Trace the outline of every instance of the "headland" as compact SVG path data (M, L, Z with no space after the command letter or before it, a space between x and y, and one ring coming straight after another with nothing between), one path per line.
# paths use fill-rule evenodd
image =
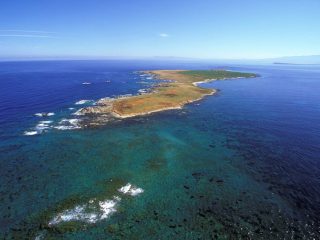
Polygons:
M208 95L216 94L217 90L215 89L209 89L198 86L199 83L208 82L219 80L257 77L258 75L252 73L248 73L220 70L153 70L151 71L143 71L144 74L149 74L160 80L168 80L159 83L151 89L151 92L139 95L116 98L107 98L99 100L96 106L87 107L80 110L78 114L87 115L97 115L110 114L118 118L125 118L144 115L165 110L182 108L185 104L197 101Z

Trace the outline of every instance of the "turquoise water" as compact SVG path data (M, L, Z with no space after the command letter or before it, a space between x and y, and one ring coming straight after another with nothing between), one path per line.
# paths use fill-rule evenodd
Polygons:
M320 235L319 225L320 193L319 175L320 137L320 96L318 92L320 85L320 67L276 66L228 66L226 69L258 73L262 77L254 79L241 79L208 83L202 86L221 90L217 94L187 106L183 109L163 112L147 116L112 122L100 127L62 131L55 128L62 119L75 119L72 113L82 106L73 103L86 99L96 100L102 97L132 93L146 87L142 82L146 81L136 70L181 68L190 69L211 69L219 66L202 63L174 63L110 62L59 62L1 63L2 101L1 106L1 149L0 226L1 238L8 239L220 239L318 239ZM48 128L33 136L24 135L25 131L31 131L42 120L51 121ZM130 182L133 190L141 190L135 195L118 191ZM33 114L42 112L55 112L54 116L38 117ZM109 210L101 211L104 202ZM92 83L84 86L83 81Z

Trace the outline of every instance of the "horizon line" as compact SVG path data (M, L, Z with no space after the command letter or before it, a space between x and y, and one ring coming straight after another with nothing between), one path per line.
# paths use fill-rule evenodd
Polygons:
M159 60L187 60L210 61L260 61L275 60L284 58L305 57L315 57L320 56L320 54L312 54L314 55L286 56L275 57L255 58L244 58L246 57L240 58L212 58L190 57L168 56L71 56L16 56L12 56L0 57L0 62L9 61L39 61L44 60L42 61L67 60L136 60L150 59Z

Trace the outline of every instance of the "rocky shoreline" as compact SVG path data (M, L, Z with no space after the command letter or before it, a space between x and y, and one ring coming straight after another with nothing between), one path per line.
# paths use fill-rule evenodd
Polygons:
M246 74L227 71L213 71L202 71L206 76L211 73L217 74L219 72L218 78L205 78L201 76L186 75L191 71L179 70L157 70L153 71L143 71L143 74L149 74L160 80L165 80L167 81L154 86L147 92L136 95L127 95L116 98L103 98L98 101L95 106L86 107L78 110L77 115L88 116L99 119L99 116L107 116L111 118L122 119L147 115L162 111L178 109L182 109L186 104L201 100L206 96L215 94L218 90L214 89L207 89L199 87L198 84L219 80L239 78L245 78L240 74ZM253 74L245 77L255 77L258 75ZM230 76L229 78L223 75Z

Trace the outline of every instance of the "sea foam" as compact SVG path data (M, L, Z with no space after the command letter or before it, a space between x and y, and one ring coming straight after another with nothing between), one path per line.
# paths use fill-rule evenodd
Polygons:
M147 90L145 89L140 89L137 91L141 94L147 93Z
M25 130L24 135L29 136L36 135L39 133L36 131L26 131Z
M34 114L35 116L42 117L47 117L55 115L55 113L51 112L45 113L47 112L41 112L43 113L38 113Z
M41 121L38 123L43 124L49 124L53 122L54 121L48 120L44 121Z
M80 100L75 103L77 105L81 105L91 103L94 101L92 100Z
M46 130L47 129L51 128L52 127L48 124L50 124L54 121L50 121L49 120L45 121L39 121L39 122L33 129L33 131L26 131L25 130L24 135L29 136L40 134Z
M126 194L132 196L136 196L144 192L145 191L141 188L136 187L129 183L126 184L126 185L118 189L118 191L124 194Z
M56 225L63 222L78 221L85 222L91 224L108 218L112 213L116 212L116 205L120 202L120 198L115 196L112 200L108 199L103 201L97 201L96 199L92 199L87 203L82 205L78 205L71 209L65 210L58 214L49 221L48 225L51 226Z
M102 220L106 219L110 216L117 211L117 207L121 200L120 196L113 196L113 199L106 199L102 201L95 198L90 199L86 204L77 205L70 209L65 210L59 213L55 216L48 222L48 226L53 226L64 222L77 221L84 222L90 224L92 224ZM136 187L129 183L124 186L118 189L118 191L124 194L127 194L131 196L136 196L143 193L143 189Z
M80 111L84 109L83 108L78 109L76 112L72 113L72 115L74 115L78 116L85 115Z
M50 124L54 121L49 121L49 120L47 121L40 121L35 127L36 130L40 133L41 133L45 130L50 128L52 127L48 124Z
M81 128L80 124L81 120L79 119L62 119L59 123L59 125L58 126L54 126L55 129L62 130L68 130L77 129Z

